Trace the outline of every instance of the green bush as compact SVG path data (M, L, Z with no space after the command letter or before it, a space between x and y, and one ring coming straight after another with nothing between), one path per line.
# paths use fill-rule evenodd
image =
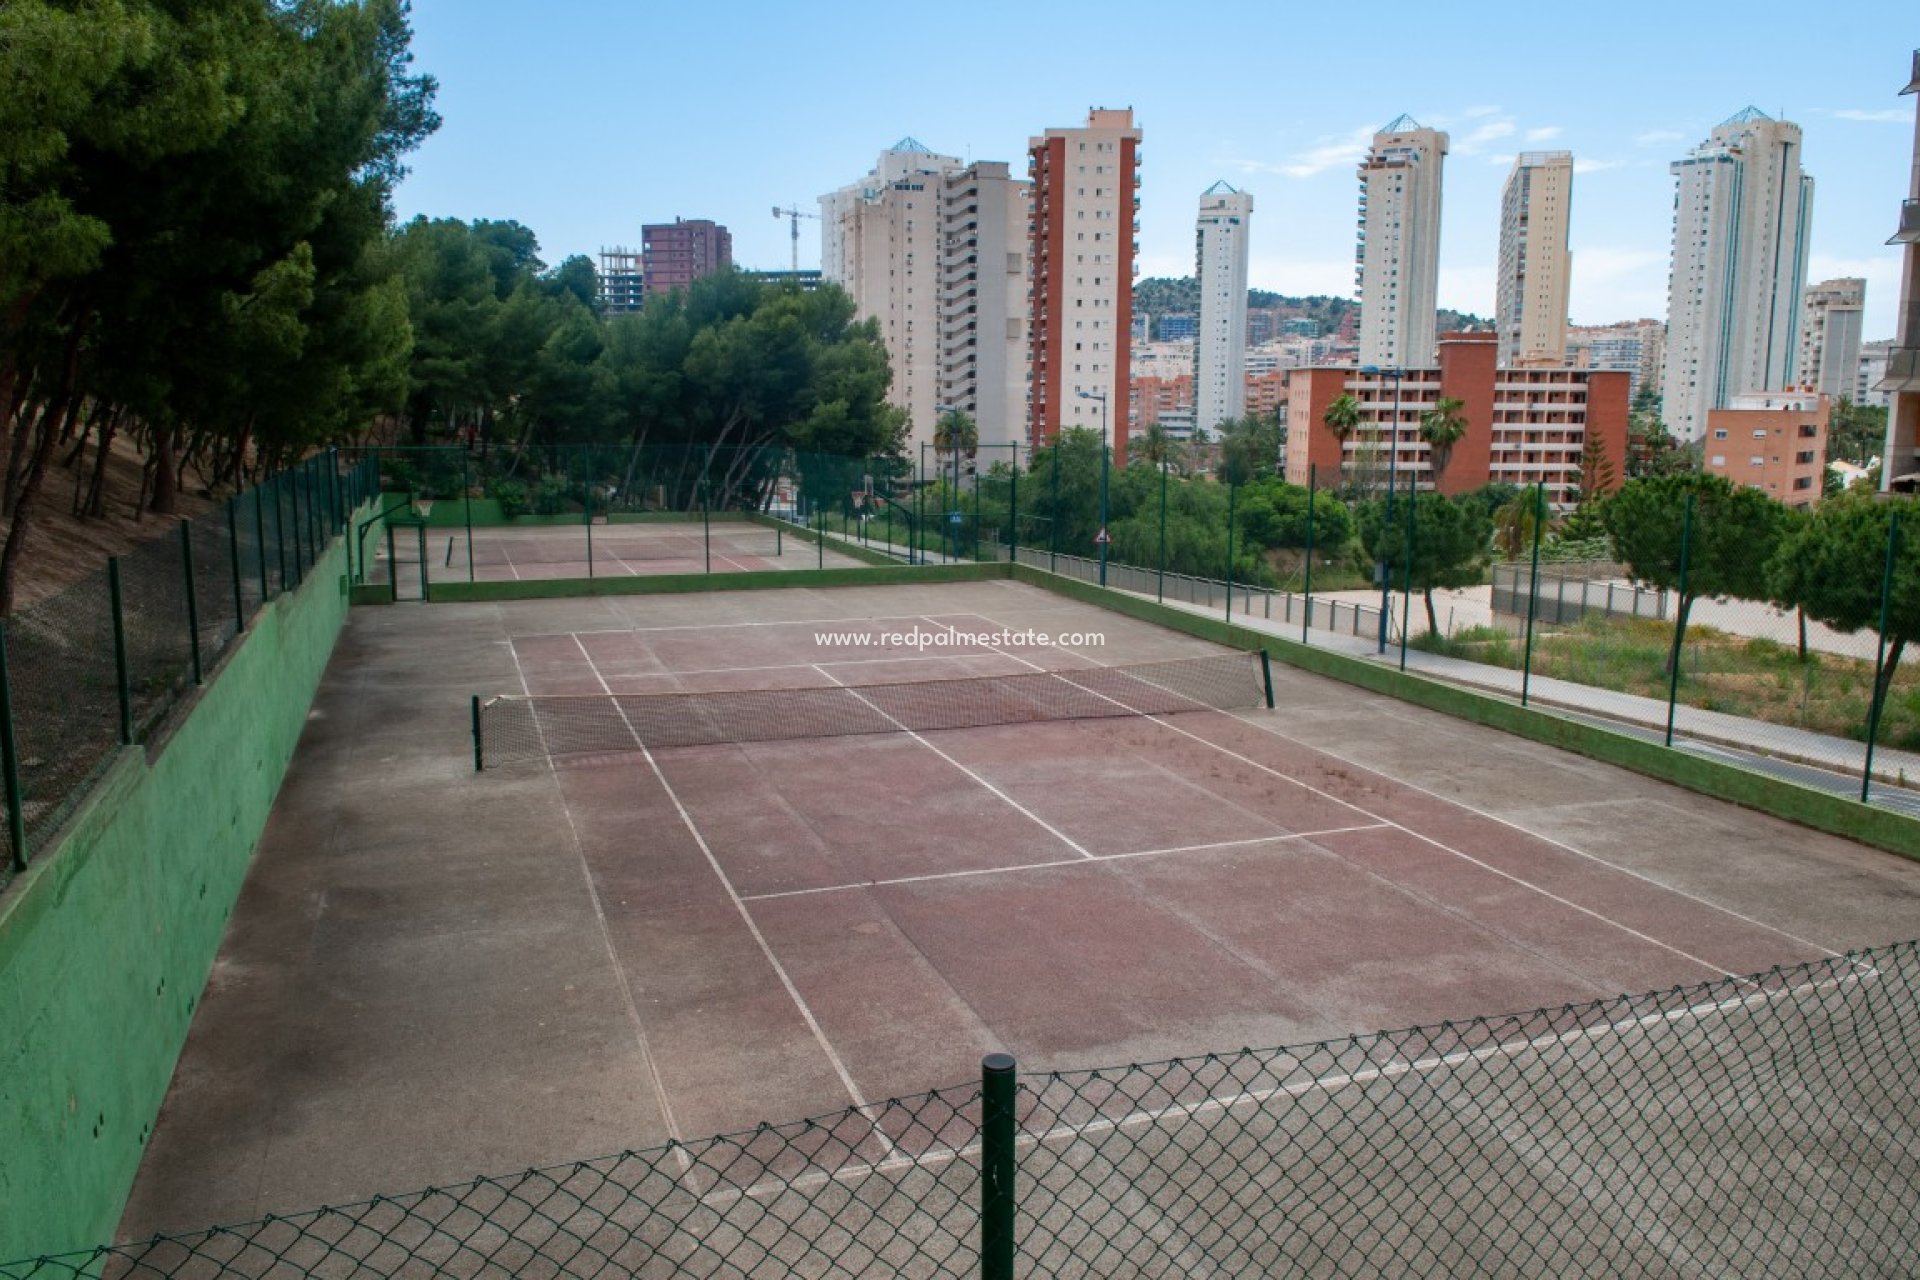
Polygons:
M511 519L527 512L529 506L528 491L525 484L517 480L495 478L486 483L486 496L498 502L503 518Z
M531 501L534 513L544 515L554 515L562 513L566 508L570 490L569 484L565 476L557 473L550 473L543 476L531 489Z

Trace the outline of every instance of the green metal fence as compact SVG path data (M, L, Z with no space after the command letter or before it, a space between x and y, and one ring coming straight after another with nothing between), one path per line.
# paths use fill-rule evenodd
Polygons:
M1006 1055L989 1055L978 1084L858 1107L815 1119L198 1231L0 1266L6 1280L81 1276L989 1277L1509 1275L1905 1275L1920 1244L1920 1076L1909 1068L1920 1042L1920 943L1905 944L1644 995L1267 1050L1253 1049L1109 1069L1020 1075Z
M330 538L344 530L354 508L374 491L375 471L367 464L342 470L335 454L316 455L116 558L58 593L15 610L0 625L0 797L6 820L0 859L0 889L28 865L30 857L72 813L120 748L152 739L191 689L204 680L264 603L299 585Z

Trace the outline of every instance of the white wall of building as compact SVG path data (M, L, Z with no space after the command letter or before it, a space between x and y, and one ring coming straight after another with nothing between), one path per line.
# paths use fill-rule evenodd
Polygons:
M1245 414L1245 384L1249 241L1253 197L1219 181L1201 196L1196 227L1196 275L1200 297L1200 316L1195 365L1195 426L1211 434L1223 421L1238 419Z
M1361 190L1360 237L1356 255L1356 281L1360 304L1359 361L1364 364L1405 367L1430 365L1437 360L1436 321L1443 165L1450 139L1402 115L1374 137L1370 152L1358 167Z

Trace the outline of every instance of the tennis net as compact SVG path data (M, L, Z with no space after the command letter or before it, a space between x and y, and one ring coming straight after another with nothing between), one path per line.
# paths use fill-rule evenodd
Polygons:
M474 700L475 763L478 769L544 758L720 744L980 727L1019 723L1155 715L1272 705L1265 653L1252 651L1154 663L921 681L729 691L586 695L503 696Z
M697 528L689 532L649 536L592 534L591 557L605 561L701 560L710 552L715 556L780 557L784 548L780 531L717 534L708 540ZM577 528L545 537L475 538L472 555L475 565L494 566L585 562L590 557L587 537Z

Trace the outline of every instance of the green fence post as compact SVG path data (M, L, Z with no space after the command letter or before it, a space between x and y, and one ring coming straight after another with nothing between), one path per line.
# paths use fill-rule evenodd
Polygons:
M179 525L183 559L182 563L194 684L198 685L203 682L203 672L198 631L198 608L195 589L195 573L190 522L183 519Z
M300 492L300 474L297 468L285 473L287 491L291 509L289 522L292 534L293 567L295 586L305 578L304 552L304 536L302 526L302 510Z
M253 491L255 509L256 547L258 558L261 590L263 607L271 598L264 526L264 506L262 489L256 485Z
M108 559L109 597L112 623L116 677L120 714L120 739L123 745L131 745L134 741L134 731L130 684L129 658L125 636L122 589L119 557L115 556Z
M1266 708L1272 710L1275 706L1275 702L1270 655L1267 649L1263 648L1259 651L1260 657Z
M1312 577L1315 523L1315 503L1317 483L1317 464L1309 464L1309 502L1307 512L1306 541L1305 551L1304 612L1301 643L1307 645L1312 609Z
M711 540L709 504L706 478L702 477L700 484L700 495L703 526L703 541L705 572L711 575Z
M587 554L587 565L590 579L594 576L593 520L591 502L591 483L587 482L583 487Z
M1013 1280L1015 1269L1017 1087L1015 1059L1007 1053L986 1054L982 1062L981 1180L981 1275L984 1280Z
M976 464L972 475L973 483L972 558L976 562L980 560L979 539L981 516L980 475Z
M286 592L288 583L284 507L280 491L281 485L281 477L275 476L270 483L274 486L274 518L276 556L279 572L279 586L282 593Z
M0 618L0 775L3 775L10 841L10 864L14 873L23 872L27 867L24 813L6 643L6 621Z
M1169 468L1167 460L1163 457L1161 461L1162 481L1160 488L1159 533L1159 555L1156 600L1164 603L1164 582L1166 570L1167 550L1166 540L1167 528L1167 512L1169 477Z
M1523 660L1523 677L1521 703L1523 707L1528 705L1530 693L1530 681L1539 593L1539 561L1545 523L1545 502L1544 481L1536 484L1535 527L1533 534L1532 557L1529 585L1525 646Z
M390 602L398 603L396 544L393 521L389 519L384 523L388 550L389 596Z
M420 600L425 601L430 599L430 574L427 529L423 518L417 526L419 569L421 578L420 591Z
M1891 588L1895 567L1900 512L1896 509L1889 512L1889 528L1878 623L1879 640L1875 671L1875 694L1871 701L1860 799L1864 803L1869 801L1872 764L1876 738L1885 698L1883 683L1890 689L1890 680L1886 680L1883 673L1886 659L1886 635L1890 606Z
M1230 624L1232 609L1234 536L1237 485L1229 484L1229 505L1227 527L1225 579L1226 598L1225 621Z
M246 617L244 608L243 575L237 533L236 497L230 499L226 508L229 549L232 572L233 592L236 614L236 635L246 630Z
M1051 505L1049 551L1049 572L1057 572L1058 543L1060 522L1059 517L1059 463L1061 443L1057 431L1051 445L1052 460L1051 475Z
M1399 670L1406 671L1408 646L1411 622L1411 582L1414 552L1418 493L1417 486L1410 482L1407 503L1407 530L1404 542L1405 567L1403 575L1403 609L1399 663Z
M481 707L481 701L479 695L471 695L471 726L473 745L474 768L477 773L484 770Z
M1018 441L1010 444L1012 460L1010 475L1009 532L1009 560L1017 562L1017 550L1019 533L1018 518L1018 478L1020 470Z
M476 580L474 564L471 483L468 472L469 462L468 454L462 449L462 497L466 539L467 563L470 583Z
M1669 702L1664 745L1671 748L1673 741L1677 701L1677 689L1682 661L1686 612L1679 604L1685 600L1689 563L1692 525L1695 508L1695 495L1689 492L1685 501L1676 604L1675 632L1669 656L1670 676Z

